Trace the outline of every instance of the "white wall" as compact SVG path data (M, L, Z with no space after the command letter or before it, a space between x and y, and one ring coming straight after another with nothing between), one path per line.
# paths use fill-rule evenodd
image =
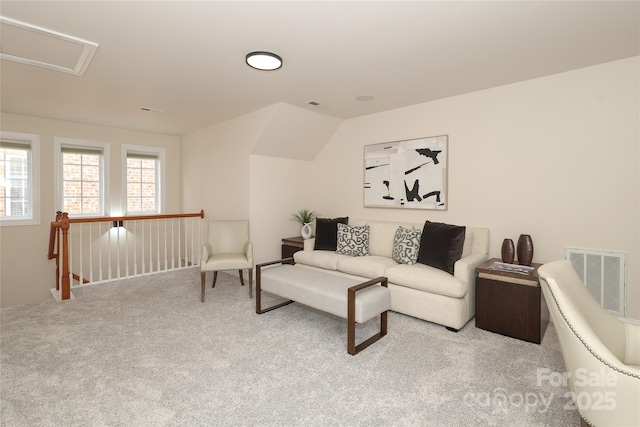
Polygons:
M272 115L271 109L265 109L186 134L182 138L182 196L183 210L205 209L205 220L222 219L249 219L249 157L252 149Z
M281 238L300 235L300 227L289 219L293 213L310 205L313 195L311 191L311 162L304 160L309 156L313 157L322 148L317 143L318 135L325 135L325 142L340 124L339 120L286 104L278 103L255 112L189 133L182 137L183 181L183 208L189 210L204 207L206 220L219 219L249 219L251 226L251 238L254 245L254 260L258 263L281 258ZM303 159L291 159L295 154Z
M534 262L542 263L563 258L565 247L573 247L627 252L627 317L640 319L640 176L640 112L639 59L628 59L354 119L346 121L313 162L313 203L308 208L320 210L327 216L341 216L418 221L428 220L489 227L491 232L491 255L498 257L503 238L517 239L520 233L532 234L535 248ZM363 208L363 146L370 144L443 134L449 134L449 170L448 211L434 211Z
M180 139L174 136L134 131L6 113L0 115L2 131L36 134L40 135L41 224L34 226L0 226L0 306L7 306L45 301L52 298L49 290L55 287L55 262L47 260L48 242L50 223L55 219L54 194L54 170L53 141L54 137L65 137L106 142L110 144L110 162L109 203L112 215L122 215L121 144L154 146L166 149L166 209L168 213L180 213Z
M250 212L251 234L254 245L254 257L257 263L280 259L281 255L281 238L301 235L301 227L297 222L290 220L292 214L311 205L313 197L312 188L311 162L304 161L252 155L250 172L251 176L250 185Z

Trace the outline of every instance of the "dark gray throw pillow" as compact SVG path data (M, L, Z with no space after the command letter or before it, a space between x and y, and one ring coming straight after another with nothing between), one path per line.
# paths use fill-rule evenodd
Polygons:
M314 250L325 250L336 251L337 245L337 224L339 223L348 224L348 217L341 217L337 218L316 218L316 233Z
M445 271L451 274L454 273L454 263L461 258L465 237L466 227L434 222L426 221L422 233L418 258L417 262Z

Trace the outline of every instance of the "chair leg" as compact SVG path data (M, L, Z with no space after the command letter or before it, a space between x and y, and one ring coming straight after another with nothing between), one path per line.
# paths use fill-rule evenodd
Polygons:
M216 271L214 271L213 281L212 284L212 288L215 287L218 272Z
M206 272L201 272L201 302L204 303L205 301L205 280Z
M249 283L249 297L252 298L253 298L253 269L248 269Z
M245 285L243 277L243 270L239 270L239 275L242 287L243 286Z

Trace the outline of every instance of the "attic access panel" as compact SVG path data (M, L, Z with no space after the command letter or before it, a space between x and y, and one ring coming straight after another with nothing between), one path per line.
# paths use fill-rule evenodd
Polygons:
M5 17L0 16L0 58L20 63L81 76L83 75L98 47L97 43L92 42L40 27Z

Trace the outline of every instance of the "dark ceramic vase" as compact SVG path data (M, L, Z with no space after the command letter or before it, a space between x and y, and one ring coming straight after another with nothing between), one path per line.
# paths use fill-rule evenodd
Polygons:
M530 266L532 261L534 252L534 248L531 236L527 234L521 234L518 240L517 249L517 254L519 265Z
M512 239L504 239L501 250L502 262L512 264L515 258L515 248L514 243Z

